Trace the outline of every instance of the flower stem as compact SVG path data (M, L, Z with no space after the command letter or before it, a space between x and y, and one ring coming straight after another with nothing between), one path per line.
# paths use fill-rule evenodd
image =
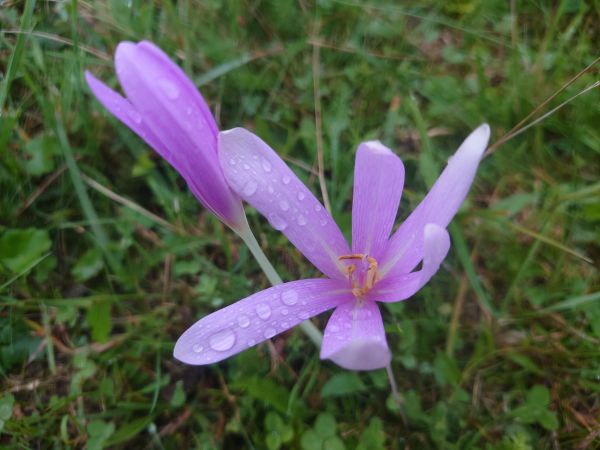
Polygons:
M245 243L271 284L274 285L283 284L282 280L262 250L256 238L248 226L244 230L235 230ZM310 320L303 321L299 325L303 332L309 337L317 347L320 347L323 338L322 334Z
M391 361L386 367L386 370L390 384L391 389L394 399L399 406L401 402L401 399L397 386L396 382L391 365Z

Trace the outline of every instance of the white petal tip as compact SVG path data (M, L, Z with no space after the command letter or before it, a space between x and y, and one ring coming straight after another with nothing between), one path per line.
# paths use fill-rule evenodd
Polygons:
M386 344L379 341L361 339L357 339L346 345L337 351L329 355L320 354L322 359L329 359L344 369L361 371L370 370L374 370L386 367L391 362L391 355Z
M375 153L384 154L393 154L393 152L387 147L377 140L373 140L375 141L368 141L363 143L363 145L369 149L371 151Z

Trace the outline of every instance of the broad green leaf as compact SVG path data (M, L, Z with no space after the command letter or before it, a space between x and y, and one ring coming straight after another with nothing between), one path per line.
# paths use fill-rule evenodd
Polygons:
M5 231L0 238L0 262L9 269L16 273L21 272L26 269L50 249L51 242L47 231L33 228L25 229L13 229Z
M87 310L86 319L91 329L92 339L97 342L107 342L111 329L111 304L107 301L100 301L95 303Z
M321 391L321 396L325 398L341 396L365 391L366 387L359 375L353 372L343 372L334 375L326 382Z
M98 274L104 265L103 260L102 253L98 248L94 247L86 251L74 266L72 272L77 281L82 282L87 280Z

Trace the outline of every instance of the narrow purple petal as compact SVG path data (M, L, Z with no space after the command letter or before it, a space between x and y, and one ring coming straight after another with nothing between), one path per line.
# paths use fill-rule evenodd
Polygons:
M314 265L331 278L344 279L343 267L337 257L350 253L347 243L337 225L332 218L310 191L277 154L257 136L242 128L236 128L219 134L219 156L225 177L234 191L266 217L274 228L284 233L288 238Z
M391 355L387 343L381 314L375 302L369 301L359 302L355 300L345 302L336 308L329 320L325 330L320 357L324 359L329 359L345 369L354 370L373 370L385 367L390 363Z
M130 102L126 99L93 76L90 72L86 71L85 76L86 81L92 92L100 103L112 114L142 138L149 145L157 151L162 157L168 161L172 159L171 153L154 134L149 126L143 121L141 116Z
M384 250L395 220L402 192L404 180L404 167L401 160L393 152L378 141L364 142L358 147L355 163L354 189L352 209L352 252L360 254L368 254L376 259L380 259Z
M352 297L346 285L339 281L327 279L306 279L287 283L275 286L257 293L204 317L183 333L175 345L174 357L187 364L200 365L218 362L287 330L301 322L336 306Z
M369 293L369 298L373 300L384 302L395 302L407 299L412 296L422 288L433 276L438 270L442 262L445 258L449 250L450 245L450 241L448 233L445 229L435 224L426 224L424 231L424 249L423 264L421 270L407 274L401 274L385 278L376 284L372 292Z
M487 124L483 124L471 133L448 162L447 166L427 195L406 220L400 226L390 239L387 250L380 264L380 274L391 276L410 272L423 258L423 230L426 224L433 223L445 228L453 218L467 194L472 183L482 155L487 146L491 130Z
M183 72L157 47L147 41L137 44L122 41L117 48L115 58L117 74L127 96L126 100L90 76L85 76L92 90L107 108L147 142L181 174L198 200L232 228L239 229L247 226L241 201L230 189L223 176L216 153L216 137L218 131L214 119L203 98Z
M138 45L138 47L152 54L156 58L162 61L164 68L170 72L168 79L176 79L182 90L182 95L192 101L193 105L188 106L197 106L203 117L205 122L215 136L218 134L219 130L215 121L214 117L202 95L193 83L180 67L172 62L170 58L158 47L150 41L141 41ZM188 109L185 113L189 115Z

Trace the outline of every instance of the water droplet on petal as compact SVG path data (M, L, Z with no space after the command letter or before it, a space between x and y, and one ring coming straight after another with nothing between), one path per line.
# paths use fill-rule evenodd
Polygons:
M249 170L250 169L250 165L249 165L246 163L245 162L243 166L245 170Z
M142 122L142 118L140 114L135 110L128 110L128 114L131 119L134 123L138 124Z
M308 312L306 311L300 311L297 316L298 318L302 320L306 320L310 317Z
M298 215L296 220L298 224L298 225L302 226L306 225L307 221L305 217L301 214L299 215Z
M263 335L266 339L269 339L276 335L276 329L272 327L269 327L265 329Z
M270 162L264 158L262 158L261 163L261 165L264 171L267 172L271 172L272 168L272 166Z
M192 348L193 352L198 353L202 352L204 348L203 346L199 344L194 344Z
M282 231L286 229L288 225L287 223L282 217L275 213L271 213L270 215L269 213L268 219L272 226L277 230Z
M256 341L254 339L250 339L247 343L247 346L250 347L256 344Z
M284 316L288 315L289 311L287 308L282 308L280 312L282 313L280 314Z
M336 333L340 331L339 327L337 325L333 325L330 327L330 331L334 333Z
M318 212L322 210L322 209L321 205L317 204L314 207L315 212Z
M284 292L283 292L281 296L282 301L285 305L292 306L296 304L298 300L298 293L294 290L288 290Z
M244 185L243 190L243 194L247 196L252 196L256 191L258 186L256 182L252 180L250 180Z
M261 319L266 320L271 316L271 308L266 304L260 304L255 307L257 315L261 318Z
M212 335L209 339L209 343L211 348L216 351L226 351L232 348L235 342L236 337L232 330L228 329L225 329Z
M191 107L187 107L186 110L186 114L189 116L191 116L193 111Z
M285 200L281 200L279 203L280 208L284 211L290 210L289 209L289 203Z
M291 179L289 176L285 175L282 178L282 183L286 185L290 183Z
M158 79L158 84L164 93L169 99L174 100L179 97L179 90L175 84L169 80L164 78Z
M305 194L301 191L297 193L297 196L298 200L302 201L305 197Z
M234 158L230 158L229 160L229 164L232 166L236 165L236 159Z
M282 322L281 324L281 328L285 330L289 329L290 327L289 323L287 322Z
M237 321L238 325L242 328L246 328L248 327L250 323L250 319L245 315L239 315Z
M320 222L321 226L323 226L327 225L327 220L325 219L321 219Z

